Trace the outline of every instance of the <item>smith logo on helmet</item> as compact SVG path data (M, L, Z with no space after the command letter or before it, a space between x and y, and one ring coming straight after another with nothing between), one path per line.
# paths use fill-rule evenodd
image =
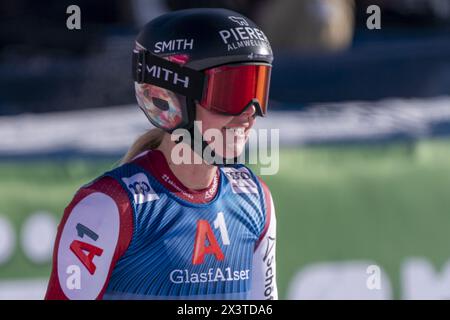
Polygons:
M187 67L181 66L157 56L145 50L140 50L133 53L133 76L135 81L139 83L146 83L155 85L195 99L201 99L203 91L204 74L200 72Z
M191 50L193 49L194 39L173 39L175 40L164 41L160 41L155 43L153 52L156 53L161 53L173 51L187 50Z
M189 88L189 78L188 76L184 76L184 78L179 78L181 77L177 73L159 66L154 65L150 66L146 65L146 69L145 71L153 77L156 78L160 79L164 79L164 81L168 81L173 83L174 85L178 85L178 83L182 84L185 88ZM139 63L138 68L140 68L143 66Z

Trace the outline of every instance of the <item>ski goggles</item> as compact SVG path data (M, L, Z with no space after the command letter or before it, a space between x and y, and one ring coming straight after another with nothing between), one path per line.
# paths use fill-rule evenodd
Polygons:
M209 110L230 115L239 115L252 105L255 106L257 114L261 116L265 115L267 111L268 96L270 84L271 66L267 64L239 64L237 65L230 65L213 68L205 71L206 79L206 89L200 102L200 105Z
M266 63L246 63L225 65L201 71L192 69L156 56L145 50L134 51L133 58L133 78L138 83L145 83L158 86L195 100L205 109L216 112L229 115L239 115L251 106L255 106L257 115L264 116L267 110L271 71L271 65Z

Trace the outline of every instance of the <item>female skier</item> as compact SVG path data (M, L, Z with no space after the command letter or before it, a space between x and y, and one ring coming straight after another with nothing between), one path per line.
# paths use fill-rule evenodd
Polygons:
M275 213L269 188L248 168L233 161L241 155L256 117L266 115L272 57L270 45L263 32L249 19L235 12L222 9L190 9L168 13L149 22L137 36L132 68L138 105L155 127L137 139L126 154L121 165L80 188L65 210L55 243L52 272L45 299L277 299L275 255ZM221 134L223 138L207 136L208 129Z

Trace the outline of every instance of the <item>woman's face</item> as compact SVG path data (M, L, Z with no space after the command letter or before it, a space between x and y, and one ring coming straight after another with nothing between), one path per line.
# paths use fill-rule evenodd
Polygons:
M196 120L201 121L203 138L212 146L217 155L227 159L231 159L239 156L243 151L249 135L250 130L255 122L254 114L256 110L254 106L250 106L245 112L238 116L230 116L221 114L207 110L197 104L196 109ZM215 140L215 138L211 138L211 134L215 135L220 131L222 139ZM209 129L218 129L214 131L210 131L210 135L204 133Z

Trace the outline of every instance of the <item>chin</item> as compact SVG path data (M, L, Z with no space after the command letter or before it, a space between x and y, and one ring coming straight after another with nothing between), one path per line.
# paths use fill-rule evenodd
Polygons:
M245 149L245 143L236 145L229 146L226 146L224 150L224 151L226 151L220 155L226 159L233 159L240 156L243 153ZM225 157L223 154L225 153Z
M247 139L241 141L228 144L224 143L223 145L218 146L213 144L213 148L217 156L218 156L226 160L231 160L238 157L242 155L245 150L245 146L247 141Z

